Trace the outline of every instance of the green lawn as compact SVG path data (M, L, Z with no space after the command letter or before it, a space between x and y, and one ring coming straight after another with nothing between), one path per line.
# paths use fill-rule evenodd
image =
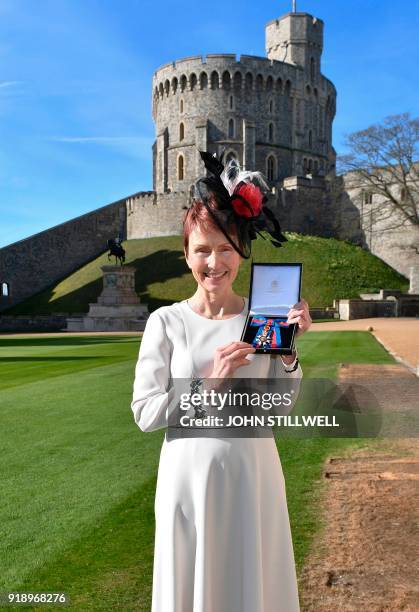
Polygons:
M150 611L154 523L154 495L159 454L164 432L142 433L135 424L130 407L135 364L139 346L139 336L0 338L0 411L2 471L2 502L0 506L0 590L63 591L70 595L73 609L109 610L114 609ZM376 440L318 439L303 440L280 439L278 445L287 485L288 502L298 570L303 566L314 532L322 526L315 508L322 489L321 470L328 454L345 452L353 446L369 446L373 452ZM297 343L305 376L333 376L339 362L385 363L393 361L372 335L366 332L318 332L304 335Z
M258 262L303 262L302 295L311 307L332 306L333 299L359 297L360 293L376 292L383 287L407 291L409 284L408 280L369 252L346 241L285 232L289 240L279 249L272 247L269 241L258 238L253 247L253 261ZM136 290L143 302L149 305L150 310L179 301L192 295L195 289L195 282L184 260L181 236L168 236L125 241L126 254L126 264L136 266ZM114 257L109 263L106 252L59 282L22 303L11 308L4 314L37 314L63 312L75 313L88 311L90 301L95 303L102 290L102 265L115 262ZM234 287L240 295L248 295L251 260L243 262Z

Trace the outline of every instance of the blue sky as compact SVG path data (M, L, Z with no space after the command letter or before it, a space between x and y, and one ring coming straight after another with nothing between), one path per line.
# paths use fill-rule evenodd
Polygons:
M165 62L190 55L221 52L265 55L264 27L267 22L291 10L291 0L259 4L245 0L214 0L204 3L195 1L103 0L0 0L0 247L11 243L138 191L152 189L151 145L154 139L154 127L151 116L151 83L153 72ZM409 112L416 116L418 105L418 81L417 76L419 4L417 0L400 3L389 0L297 0L297 10L311 13L325 21L322 72L333 81L338 91L337 110L333 132L335 149L342 154L344 134L364 128L390 114Z

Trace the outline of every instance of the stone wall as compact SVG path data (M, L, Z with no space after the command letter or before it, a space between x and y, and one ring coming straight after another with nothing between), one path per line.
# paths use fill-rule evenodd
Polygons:
M338 304L339 316L341 320L347 320L376 317L419 317L419 294L401 295L394 297L391 296L387 299L372 299L368 300L362 299L343 299L337 300Z
M157 236L176 235L180 234L182 230L182 216L184 212L183 206L187 205L189 194L186 192L178 192L163 194L157 194L154 192L143 192L127 198L127 239L132 239L145 238Z
M270 202L275 202L275 208L281 223L281 227L286 231L291 231L305 234L330 237L335 235L334 222L336 213L334 204L330 198L325 179L321 177L308 177L297 176L289 177L283 181L283 186L277 190L270 198Z
M392 206L388 205L383 197L375 192L372 196L373 201L367 205L364 200L364 187L355 183L353 177L349 173L336 178L335 184L331 194L336 212L335 234L337 238L348 240L364 247L407 278L409 278L411 267L419 265L419 227L409 222ZM397 188L390 184L389 189Z
M67 322L68 313L59 313L55 314L30 316L32 315L16 315L18 316L4 315L0 316L0 333L19 333L52 332L60 332L65 331Z
M113 203L26 238L0 249L0 288L4 283L8 288L8 296L0 295L0 312L45 289L59 280L66 277L74 271L107 250L107 240L118 236L127 239L125 199Z
M342 320L347 320L367 318L378 317L397 317L397 304L396 300L373 300L351 299L339 299L339 318Z
M410 267L410 282L409 293L412 294L419 294L419 263Z
M183 209L189 202L189 194L186 190L166 193L141 192L13 244L0 250L0 282L9 284L10 297L1 298L0 311L44 289L72 272L105 251L107 239L119 235L124 239L132 239L181 234ZM288 177L270 194L268 204L278 217L283 230L301 233L349 240L368 249L408 278L411 266L419 266L419 256L412 246L417 238L417 231L406 229L397 232L379 231L370 240L368 232L363 225L357 194L350 190L346 191L344 177L333 180L307 176Z
M333 235L334 209L325 190L325 180L320 177L309 178L303 177L290 177L283 182L284 188L276 188L274 193L269 195L267 204L277 215L284 230L314 235L327 236ZM183 207L189 202L189 193L185 191L169 193L144 192L134 195L127 199L127 239L180 234L182 230L181 218L184 212Z

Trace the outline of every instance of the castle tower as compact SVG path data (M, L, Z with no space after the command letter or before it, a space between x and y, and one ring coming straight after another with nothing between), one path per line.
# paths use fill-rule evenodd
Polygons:
M292 12L268 23L265 29L266 52L269 59L290 63L303 68L306 74L306 78L313 83L317 82L321 73L321 56L323 48L323 21L307 13Z
M158 194L188 193L191 185L204 170L198 149L219 154L224 148L227 157L235 156L243 168L262 171L272 187L279 186L284 179L291 176L334 172L335 152L332 146L332 124L335 113L336 91L334 84L320 73L320 63L323 44L323 21L308 14L292 12L266 24L266 41L267 57L229 54L208 54L204 57L192 56L169 62L156 70L153 77L152 111L156 129L156 140L153 147L153 190Z

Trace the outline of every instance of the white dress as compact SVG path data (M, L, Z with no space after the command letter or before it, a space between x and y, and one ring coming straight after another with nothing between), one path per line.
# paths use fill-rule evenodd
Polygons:
M200 437L168 439L166 434L161 450L155 501L156 522L153 579L152 612L299 612L297 582L283 471L274 438L213 438ZM135 421L143 432L153 431L167 426L167 408L173 398L172 379L206 375L211 371L215 348L240 339L247 312L247 301L241 314L225 320L208 319L194 312L186 301L156 309L149 317L143 336L136 367L132 407ZM282 360L251 354L252 364L236 369L236 377L302 376L300 365L293 373L285 374Z

